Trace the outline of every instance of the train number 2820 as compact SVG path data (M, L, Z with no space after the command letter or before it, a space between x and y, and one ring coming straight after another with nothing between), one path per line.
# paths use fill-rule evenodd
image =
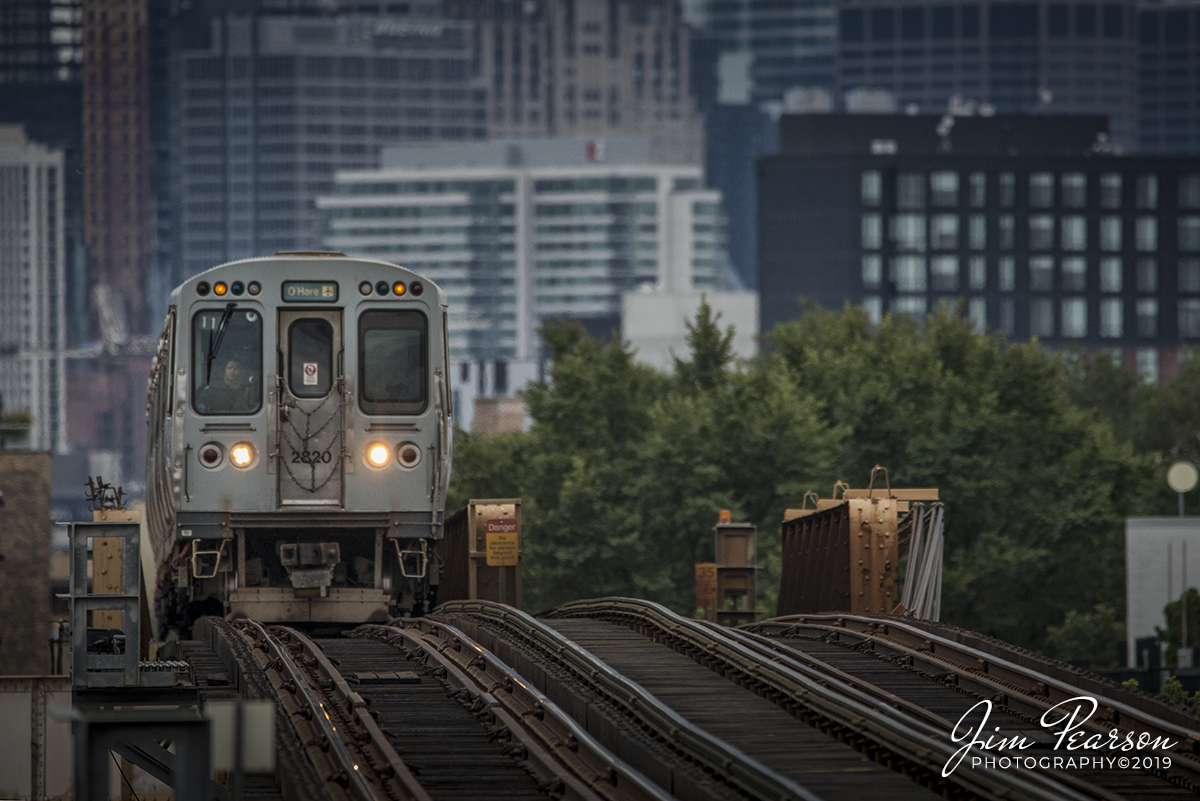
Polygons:
M332 453L328 450L323 451L309 450L292 451L292 463L314 464L331 462L332 458Z

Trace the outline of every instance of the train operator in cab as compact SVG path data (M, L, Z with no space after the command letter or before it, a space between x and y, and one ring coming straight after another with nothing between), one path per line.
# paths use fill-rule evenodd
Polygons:
M235 414L242 413L253 413L259 408L260 384L256 371L248 368L243 359L233 357L226 362L220 378L202 389L196 400L196 406L199 411L210 414L219 413Z

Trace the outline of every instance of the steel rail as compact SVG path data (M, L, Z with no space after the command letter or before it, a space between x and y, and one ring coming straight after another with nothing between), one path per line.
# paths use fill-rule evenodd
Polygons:
M768 768L761 763L696 726L576 644L525 613L507 606L487 601L453 601L439 606L434 613L448 616L459 615L496 622L519 633L551 660L564 666L580 681L639 722L654 736L680 755L704 769L714 777L754 799L799 799L803 801L820 801L819 795Z
M831 615L794 615L762 621L745 628L750 632L787 637L808 629L818 636L834 633L854 636L863 641L873 641L909 657L943 665L983 686L1011 695L1014 691L1028 704L1042 713L1056 705L1085 694L1064 681L1038 672L1030 667L1012 663L990 654L890 619L885 621L863 616ZM1178 782L1195 792L1200 792L1200 731L1157 718L1129 705L1105 696L1093 696L1099 705L1097 718L1084 723L1092 732L1105 733L1110 729L1173 739L1176 745L1165 751L1174 757L1170 770L1150 772Z
M1131 689L1084 669L1004 641L948 623L889 615L873 616L879 622L893 622L933 634L975 649L1013 664L1023 666L1045 675L1059 679L1098 696L1103 695L1123 702L1149 716L1187 728L1195 729L1200 723L1200 713L1183 710L1179 705L1139 689Z
M349 684L321 649L304 634L289 627L276 627L281 640L293 643L304 653L304 665L317 673L318 683L336 699L339 710L356 730L354 738L367 761L387 787L393 797L407 801L433 801L395 751L367 708L367 703Z
M327 788L339 797L356 799L360 801L383 801L377 789L366 780L338 730L334 726L326 709L285 647L266 627L256 621L242 620L235 624L247 638L253 640L256 654L276 690L277 696L288 711L297 732L304 741L304 723L308 724L314 736L305 743L306 750L315 763L319 755L323 755L326 768L321 777Z
M971 794L998 799L1082 799L1088 797L1059 783L1049 787L1042 776L1022 768L1005 776L961 764L949 777L941 773L958 748L874 707L841 695L819 682L760 655L700 623L683 617L656 603L636 599L608 598L567 603L541 615L547 618L581 617L619 621L732 679L745 688L781 706L797 718L828 732L838 726L860 737L858 744L849 739L845 742L895 770L888 757L919 767L917 774L907 774L920 784L931 787L944 782Z
M883 711L896 711L908 718L908 724L921 728L929 736L944 742L955 728L954 724L939 715L814 657L783 645L762 635L717 626L711 623L703 623L706 627L741 644L750 650L842 693L849 698ZM1052 792L1060 792L1059 787L1066 785L1089 797L1121 801L1123 797L1073 775L1053 769L1030 769L1023 772L1029 780ZM1004 749L993 749L993 753L1011 756L1021 756L1020 750Z
M419 649L454 675L461 686L475 685L490 709L502 709L505 724L526 746L530 755L537 755L549 771L560 776L563 768L593 793L609 801L670 801L673 797L607 750L585 729L515 671L454 626L423 618L398 620L387 626L368 624L354 630L350 636L375 638L395 647L402 641L412 648ZM557 762L558 770L550 768Z

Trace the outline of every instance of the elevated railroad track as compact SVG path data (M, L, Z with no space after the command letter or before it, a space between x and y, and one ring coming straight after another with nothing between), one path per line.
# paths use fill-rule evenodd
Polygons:
M1080 688L1026 654L1012 660L1001 642L980 650L960 631L936 631L896 618L810 615L771 620L743 629L728 629L680 617L650 602L607 599L566 605L537 618L488 601L443 604L434 616L332 632L207 619L195 628L204 643L179 644L172 656L189 660L202 696L217 700L237 692L275 699L281 765L277 787L259 786L254 797L315 799L631 799L910 799L1179 799L1196 797L1198 732L1187 714L1159 714L1140 694L1103 693L1103 682ZM1055 753L1056 734L1039 725L1042 715L1057 703L1083 695L1096 696L1099 708L1088 732L1114 728L1170 738L1175 744L1151 770L1062 767L1038 759ZM964 745L963 730L980 722L963 714L984 700L992 707L987 725L1001 736L1024 736L1028 745L973 750L952 772L945 769ZM980 756L1013 758L1005 769L972 762Z

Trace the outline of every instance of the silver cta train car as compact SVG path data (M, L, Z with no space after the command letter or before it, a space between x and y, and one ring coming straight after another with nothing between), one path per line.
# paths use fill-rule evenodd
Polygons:
M186 630L200 614L243 616L269 621L364 622L431 605L438 578L433 546L441 536L451 454L451 428L447 361L446 294L431 282L397 265L331 253L280 253L223 264L196 276L173 290L149 385L147 504L150 538L158 568L154 610L161 630Z

